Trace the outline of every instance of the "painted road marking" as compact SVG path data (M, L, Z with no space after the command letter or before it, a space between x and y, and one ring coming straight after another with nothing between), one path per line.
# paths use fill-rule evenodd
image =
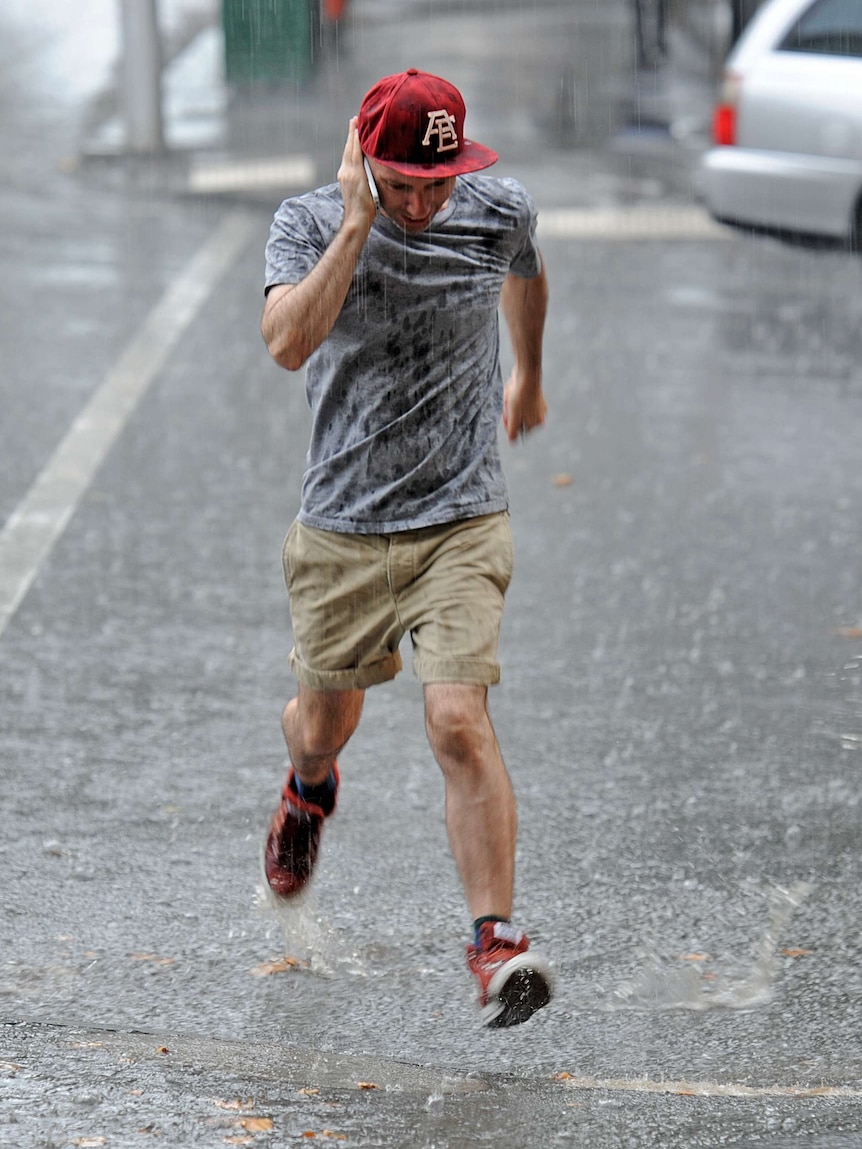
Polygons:
M555 1074L553 1080L562 1083L572 1090L671 1094L702 1097L761 1098L767 1097L809 1099L857 1099L862 1097L862 1088L843 1085L820 1085L816 1086L794 1085L773 1085L749 1086L737 1083L727 1083L679 1080L674 1081L646 1078L599 1078L567 1073Z
M703 239L714 240L727 238L731 231L713 221L704 209L694 206L638 207L546 209L540 210L538 220L538 234L540 238L588 240L664 240Z
M281 187L289 189L312 187L316 177L315 163L310 157L296 156L291 158L198 163L191 167L188 177L188 191L201 194L217 194L227 192Z
M93 478L153 380L224 274L228 271L252 236L253 224L250 216L237 212L226 217L165 292L75 421L0 533L0 636L4 631L79 504Z

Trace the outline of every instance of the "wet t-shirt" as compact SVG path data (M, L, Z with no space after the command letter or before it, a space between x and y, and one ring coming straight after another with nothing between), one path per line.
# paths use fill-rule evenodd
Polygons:
M421 235L409 235L382 214L377 215L359 261L343 308L329 336L307 361L306 386L313 422L298 518L307 525L347 533L387 533L448 522L506 509L507 494L499 456L497 431L502 409L498 308L502 284L508 272L530 279L542 270L535 238L536 212L531 198L518 181L470 175L459 177L448 203ZM334 184L284 202L276 212L266 250L266 286L298 283L316 266L342 222L341 188Z

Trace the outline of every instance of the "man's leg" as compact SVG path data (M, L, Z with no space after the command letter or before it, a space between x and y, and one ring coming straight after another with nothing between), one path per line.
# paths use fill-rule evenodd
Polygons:
M508 919L512 911L517 820L515 798L488 712L486 687L463 684L445 684L425 685L426 730L433 752L443 772L446 786L446 821L450 845L462 882L470 911L474 919L490 916Z
M487 687L462 684L425 684L426 727L431 745L446 781L446 821L451 846L475 925L475 940L467 948L467 964L477 980L484 1022L491 1027L506 1027L522 1023L550 1001L553 981L547 961L530 948L528 937L509 922L512 908L517 817L514 795L487 710Z
M310 787L323 783L334 768L336 758L357 728L363 707L364 691L359 689L320 691L300 684L297 695L287 703L282 718L282 727L292 765L301 783Z
M298 694L285 708L282 722L292 767L282 793L282 799L271 820L264 851L264 870L269 887L278 897L287 898L297 895L309 881L315 865L323 823L335 808L339 779L335 759L358 725L364 697L363 690L319 691L300 685Z

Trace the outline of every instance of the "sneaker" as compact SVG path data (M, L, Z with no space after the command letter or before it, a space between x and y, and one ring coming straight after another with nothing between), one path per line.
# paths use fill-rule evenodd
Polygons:
M323 822L333 811L325 812L320 806L307 802L298 796L295 786L295 772L291 770L282 793L282 800L272 818L264 848L264 871L266 880L273 893L282 898L291 898L301 891L311 876L317 855ZM334 771L336 794L339 782L339 772L336 764Z
M485 922L480 926L479 945L467 945L467 963L479 986L479 1003L482 1008L483 1023L492 1028L512 1026L526 1021L531 1015L550 1001L552 994L552 978L548 962L538 954L529 952L529 940L523 932L505 922Z

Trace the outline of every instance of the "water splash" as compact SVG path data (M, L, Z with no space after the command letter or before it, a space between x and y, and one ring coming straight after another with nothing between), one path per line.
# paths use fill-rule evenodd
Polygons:
M841 723L853 724L849 731L845 725L845 732L840 734L841 745L843 750L856 751L862 750L862 733L860 733L860 722L862 722L862 655L854 657L844 665L838 676L838 684L844 691L842 708L839 717Z
M255 902L259 910L275 915L285 942L286 952L302 968L322 977L336 977L341 971L356 975L367 975L367 969L360 955L346 950L342 939L317 910L309 890L289 899L278 898L262 880L257 887Z
M632 979L621 984L614 992L614 1008L657 1009L749 1009L772 1000L780 941L794 914L811 892L812 886L804 882L796 882L788 889L774 886L770 892L766 927L758 943L753 964L747 974L739 976L708 973L696 962L667 961L652 950L644 954L644 966Z

